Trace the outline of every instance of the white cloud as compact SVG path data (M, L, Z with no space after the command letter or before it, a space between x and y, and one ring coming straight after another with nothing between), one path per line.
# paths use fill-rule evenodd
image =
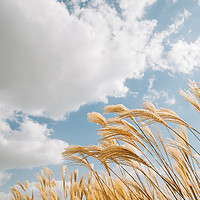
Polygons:
M176 100L174 96L170 96L167 92L162 90L160 91L157 90L153 88L153 84L156 79L157 78L153 77L149 79L149 82L148 93L143 96L143 100L147 100L152 101L152 102L157 100L163 98L166 104L169 105L174 105L176 102Z
M165 98L165 103L168 105L174 105L176 102L176 100L174 96L169 96L169 94L167 92L163 91L161 91L162 97Z
M108 96L120 97L125 95L129 89L124 85L125 78L139 77L143 74L146 68L146 56L143 52L146 44L149 39L156 24L156 20L143 20L139 19L145 14L145 8L154 3L155 0L133 2L122 0L119 3L122 9L122 19L114 9L109 7L104 1L92 1L91 5L87 8L81 9L76 5L80 1L71 1L75 5L71 15L63 4L59 3L55 0L46 0L42 1L38 0L31 1L19 0L2 0L0 3L0 24L1 28L0 39L0 95L2 104L6 103L28 114L50 117L54 119L59 119L65 116L63 114L78 110L81 105L92 102L101 101L106 102ZM133 8L136 12L131 12Z
M0 171L0 186L4 184L5 183L10 180L12 174L10 173L8 173L4 171Z
M181 42L173 44L167 43L173 47L168 56L163 44L171 35L177 33L179 29L183 26L185 20L191 15L186 9L168 29L161 32L154 33L154 28L157 24L157 20L147 20L143 18L148 7L154 4L157 0L145 0L137 1L119 0L118 2L122 12L120 14L113 8L109 7L104 0L91 1L86 8L79 9L80 0L75 0L71 1L72 10L69 13L64 4L59 3L55 0L36 0L32 1L20 0L0 0L0 24L1 28L0 39L0 102L2 105L7 104L11 107L30 115L35 115L49 117L58 120L64 118L65 114L78 110L80 106L89 103L101 101L106 102L108 96L121 97L126 96L128 89L124 84L126 78L138 78L142 76L147 68L176 70L187 73L193 69L195 64L199 62L194 55L190 60L185 59L189 65L183 69L181 68L182 62L174 59L172 53L180 46ZM184 56L180 53L180 59Z
M200 67L200 37L197 38L196 41L192 42L188 42L183 39L176 41L178 42L171 43L169 39L169 38L172 34L176 34L178 31L183 25L185 20L190 16L191 16L191 13L186 10L185 10L183 14L180 15L178 20L174 23L169 26L168 30L165 30L159 33L156 33L150 42L146 49L147 59L148 64L154 69L159 70L170 70L173 72L191 73L191 72ZM171 48L167 52L164 47L164 43ZM175 101L173 99L173 101L171 103Z
M200 66L200 36L197 40L192 43L189 43L183 40L179 40L178 42L171 45L171 49L168 54L168 61L171 66L174 70L178 70L184 73L188 73L192 72L194 68L196 68Z
M2 185L10 179L12 174L10 174L7 170L15 168L32 168L38 166L46 166L51 164L55 165L64 163L61 154L68 145L67 143L61 140L55 139L50 136L52 130L48 128L46 124L40 124L34 121L28 117L23 115L17 115L19 114L11 111L6 113L9 109L3 106L4 110L0 109L0 161L0 185ZM12 129L8 121L13 120L17 125L18 123L18 128Z
M0 121L0 152L5 152L0 154L0 170L3 170L15 168L31 168L37 166L52 164L61 164L63 160L60 154L65 150L63 149L69 145L65 142L60 140L49 138L51 130L47 128L47 124L40 124L34 121L29 118L25 117L19 125L18 130L12 130L8 123L5 121Z
M163 70L170 69L174 71L174 68L170 67L168 61L169 63L167 56L166 56L168 53L165 49L164 45L169 45L171 44L169 38L172 35L177 33L178 31L183 25L185 21L191 14L191 13L186 10L183 10L185 11L181 14L179 16L175 22L176 23L171 24L167 29L161 32L155 33L149 43L145 49L145 52L147 56L147 62L149 66L156 70ZM177 71L180 71L178 68Z
M171 34L176 33L190 14L186 9L178 20L166 30L162 32L154 34L153 30L157 23L157 20L145 20L143 17L148 7L154 4L157 0L147 0L137 1L119 0L119 5L122 11L120 17L115 9L108 6L104 0L91 1L87 8L80 9L79 4L81 0L75 0L71 1L72 9L70 15L64 4L59 3L55 0L36 0L32 1L18 0L2 0L0 3L0 24L1 28L0 39L0 90L1 104L7 104L28 114L49 117L55 119L62 119L66 113L78 110L80 106L88 103L100 101L106 102L108 96L120 97L125 96L128 90L124 83L127 78L137 78L141 77L147 68L151 67L155 69L169 69L168 63L165 58L165 51L163 45L163 41L167 39ZM167 57L172 60L170 55Z
M129 19L133 19L135 20L137 18L143 17L144 13L145 13L145 9L149 6L150 6L156 2L158 0L147 0L135 1L123 0L119 0L119 5L122 10L125 17L129 20Z
M0 200L6 200L10 199L11 195L12 194L8 193L0 192Z

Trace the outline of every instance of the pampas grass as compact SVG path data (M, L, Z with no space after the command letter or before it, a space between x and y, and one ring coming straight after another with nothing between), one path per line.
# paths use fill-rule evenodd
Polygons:
M97 199L102 200L119 200L123 199L128 200L161 200L165 199L170 200L195 200L200 199L200 179L199 175L200 165L198 158L200 154L196 147L199 141L199 132L189 124L182 119L173 111L169 109L156 107L151 102L145 101L140 109L136 109L130 110L122 105L116 105L106 106L104 113L114 113L116 117L107 119L99 113L94 112L88 114L89 121L99 124L101 127L98 132L100 139L98 145L83 146L75 145L67 147L63 153L63 157L72 164L83 166L89 169L90 173L87 178L84 177L78 178L78 171L70 173L65 165L63 168L62 175L62 192L58 193L57 186L54 175L47 167L43 169L40 176L37 176L38 182L37 186L40 191L41 200L51 200L68 199L75 200L80 199L93 200ZM180 94L200 113L200 89L197 83L190 81L190 91L186 91L180 90ZM18 182L20 189L12 188L13 200L31 200L35 199L34 194L30 192L27 181L23 187L22 183ZM90 162L90 157L94 158L104 167L104 171L100 173ZM195 136L196 140L191 142L188 138L188 134ZM69 177L66 180L66 171Z

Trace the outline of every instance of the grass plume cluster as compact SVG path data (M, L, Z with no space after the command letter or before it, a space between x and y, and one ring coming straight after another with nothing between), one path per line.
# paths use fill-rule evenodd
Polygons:
M95 122L101 126L98 132L100 136L99 144L87 146L86 147L75 145L67 147L63 153L64 158L70 161L71 164L75 164L87 167L90 171L90 175L86 178L82 177L78 180L78 171L72 173L68 172L68 182L65 174L67 167L63 166L62 179L62 192L57 192L55 179L50 178L55 175L45 167L38 179L37 187L39 188L40 194L42 200L57 200L65 199L78 200L80 199L93 200L97 199L102 200L154 200L196 200L200 199L200 164L198 160L199 156L199 132L189 124L182 119L173 111L169 109L156 107L151 102L145 101L140 109L136 109L130 110L122 105L113 105L105 107L105 113L110 113L115 114L113 118L106 119L105 117L98 113L93 112L88 114L90 121ZM180 94L200 113L200 89L197 83L190 81L190 91L180 90ZM24 187L21 183L18 183L21 189L12 188L13 200L31 200L36 199L33 193L28 192L28 182L26 182ZM90 163L90 157L94 158L100 162L104 168L104 172L100 173ZM188 138L192 138L192 143ZM168 134L166 139L166 133Z

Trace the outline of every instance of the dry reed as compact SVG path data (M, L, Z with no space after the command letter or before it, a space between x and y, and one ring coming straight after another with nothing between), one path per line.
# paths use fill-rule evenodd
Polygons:
M57 183L53 174L47 167L43 169L40 176L37 176L38 182L37 186L40 191L40 196L42 200L55 200L68 199L75 200L80 199L93 200L97 199L102 200L158 200L166 199L169 200L195 200L200 199L200 180L199 176L200 164L198 160L199 153L199 149L195 149L200 145L195 145L188 140L187 132L194 135L198 139L199 132L181 118L173 111L169 109L155 107L151 102L145 101L141 109L136 109L130 110L122 105L113 105L105 107L105 113L115 113L116 117L107 119L100 114L94 112L88 114L88 118L101 126L98 132L100 136L99 144L84 147L76 145L67 147L63 153L64 158L71 162L88 168L90 173L87 179L82 177L78 180L78 170L71 174L64 165L63 169L62 176L62 194L56 190ZM200 89L197 83L190 81L190 91L186 91L180 90L180 94L200 113ZM19 182L20 189L13 187L11 191L13 195L12 200L31 200L35 199L34 194L29 191L29 185L27 181L24 186ZM97 159L105 168L104 172L98 173L89 161L89 157ZM167 139L162 132L166 129L169 134ZM68 183L66 180L66 170L68 173ZM118 170L113 165L117 166Z

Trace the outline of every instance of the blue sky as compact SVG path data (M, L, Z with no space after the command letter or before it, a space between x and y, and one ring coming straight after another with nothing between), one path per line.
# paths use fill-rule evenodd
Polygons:
M194 0L142 0L138 1L120 0L81 0L73 0L61 2L54 0L0 0L0 7L0 125L0 200L8 199L9 188L16 184L19 179L22 183L27 179L31 182L36 181L35 173L39 172L42 166L49 166L58 176L63 162L61 153L67 145L77 144L82 145L97 144L98 137L95 131L100 127L87 121L87 113L95 111L103 114L103 108L109 104L123 104L129 108L138 108L144 100L149 100L161 106L173 109L184 119L199 128L198 115L178 94L180 88L187 89L188 79L199 81L200 53L200 31L199 27L200 9L200 1Z

